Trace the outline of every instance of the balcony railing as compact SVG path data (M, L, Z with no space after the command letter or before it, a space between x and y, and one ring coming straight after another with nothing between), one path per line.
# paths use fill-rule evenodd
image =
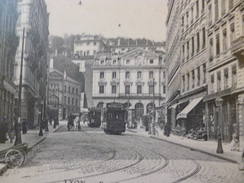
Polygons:
M239 60L244 60L244 36L240 36L240 37L236 39L233 41L232 40L231 47L232 45L231 52L232 54L240 58L243 58Z

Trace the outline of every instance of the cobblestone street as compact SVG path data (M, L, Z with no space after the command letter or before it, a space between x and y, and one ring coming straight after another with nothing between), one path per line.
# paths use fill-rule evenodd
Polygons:
M99 128L90 128L86 126L82 126L82 131L68 131L64 124L57 132L49 135L47 139L37 146L28 154L28 158L24 165L18 169L9 169L0 179L1 182L14 182L16 179L19 182L84 182L88 183L111 182L187 182L209 182L234 183L243 182L244 178L243 172L238 171L236 164L221 160L211 156L194 151L169 143L146 137L144 137L128 131L121 135L112 135L106 134Z

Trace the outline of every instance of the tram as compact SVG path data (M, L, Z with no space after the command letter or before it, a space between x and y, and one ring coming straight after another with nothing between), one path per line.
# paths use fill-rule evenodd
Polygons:
M101 125L101 108L89 108L87 116L88 116L88 123L87 123L89 127L100 127Z
M102 114L102 119L103 117L102 123L102 127L105 133L122 134L120 133L125 132L125 117L126 111L123 104L121 103L111 102L113 103L107 103L106 108L103 109Z

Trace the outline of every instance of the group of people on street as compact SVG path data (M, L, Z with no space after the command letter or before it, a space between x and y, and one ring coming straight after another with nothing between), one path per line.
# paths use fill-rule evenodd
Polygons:
M16 127L15 122L9 125L9 124L6 117L4 117L4 121L1 123L0 124L0 143L4 143L9 140L10 140L10 143L13 143L14 138L15 140L16 132L15 134L16 130ZM25 119L23 119L21 126L22 124L22 130L23 134L26 134L27 132L28 125Z

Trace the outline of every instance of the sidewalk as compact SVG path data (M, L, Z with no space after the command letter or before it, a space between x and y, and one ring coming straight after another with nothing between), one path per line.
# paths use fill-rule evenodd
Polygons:
M43 136L39 136L39 129L32 129L28 130L26 134L22 134L22 131L21 133L21 137L22 143L27 143L28 145L28 150L30 150L44 140L45 140L46 136L48 136L49 133L53 133L57 131L61 126L58 126L54 129L52 125L49 125L48 128L49 128L49 132L45 132L45 130L43 130ZM14 146L15 139L14 138L13 143L10 143L10 140L9 140L4 143L0 143L0 151L3 151ZM6 170L7 168L7 167L4 162L0 162L0 174Z
M217 141L210 141L198 140L188 139L187 137L183 137L170 134L169 138L164 135L163 136L163 131L158 131L160 132L156 135L150 135L143 129L125 129L128 131L136 133L140 135L147 136L155 139L164 141L178 145L184 147L191 149L189 150L197 151L222 159L226 160L233 163L237 163L241 162L242 149L239 150L241 151L231 151L230 149L230 145L228 142L227 144L222 142L223 154L220 154L216 153L217 147Z

